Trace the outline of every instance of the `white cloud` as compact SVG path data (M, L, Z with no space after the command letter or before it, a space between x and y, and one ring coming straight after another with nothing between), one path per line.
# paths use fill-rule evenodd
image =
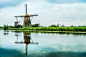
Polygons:
M28 8L28 14L32 14L30 13L35 14L39 13L38 14L38 16L37 17L33 17L32 22L33 23L37 23L39 20L40 24L44 25L57 24L58 22L62 24L62 23L66 25L85 25L86 19L85 20L86 16L86 12L85 14L86 10L86 5L85 7L86 4L84 3L79 3L65 4L52 4L45 1L41 1L39 0L35 1L33 0L29 0L31 1L27 1L22 3L15 7L11 7L1 8L0 11L0 25L6 24L11 25L15 24L13 23L16 19L13 17L16 15L24 15L25 13L24 3L25 4L27 4ZM22 19L18 19L21 21L22 21ZM20 23L23 24L23 22Z

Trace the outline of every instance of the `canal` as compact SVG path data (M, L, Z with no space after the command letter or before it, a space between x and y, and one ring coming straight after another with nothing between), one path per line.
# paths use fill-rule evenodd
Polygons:
M38 32L40 33L34 32L14 32L10 30L8 31L0 30L0 56L3 57L86 57L86 34L72 34L56 33L44 33Z

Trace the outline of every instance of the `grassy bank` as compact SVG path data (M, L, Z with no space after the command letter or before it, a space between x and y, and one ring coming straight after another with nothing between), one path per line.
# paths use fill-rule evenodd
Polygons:
M5 28L0 28L0 30L3 30Z
M23 30L36 31L76 31L79 32L77 31L82 32L86 32L86 27L26 27L24 28L8 28L8 30Z

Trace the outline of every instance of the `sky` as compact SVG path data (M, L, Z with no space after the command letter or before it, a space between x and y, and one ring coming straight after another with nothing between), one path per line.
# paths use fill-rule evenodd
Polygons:
M86 25L86 0L0 0L0 26L3 26L4 24L8 25L6 24L10 25L14 25L14 23L16 20L17 19L13 16L16 16L25 15L25 4L27 4L27 13L30 14L38 14L38 16L34 16L31 21L33 23L31 24L40 23L40 25L47 26L54 24L57 25L59 23L61 25L69 26L73 25L76 26L80 25L81 26ZM20 18L18 18L18 21L22 21L20 22L21 26L23 24L23 20Z

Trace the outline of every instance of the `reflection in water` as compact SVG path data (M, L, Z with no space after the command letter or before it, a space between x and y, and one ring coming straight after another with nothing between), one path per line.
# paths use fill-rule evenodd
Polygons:
M9 34L9 30L4 30L4 33L2 34L7 35Z
M11 50L3 49L1 48L1 50L3 50L2 53L0 53L0 55L4 55L0 57L86 57L86 52L81 53L79 52L79 53L76 53L76 52L50 52L50 53L47 53L47 55L44 56L42 55L40 56L40 54L34 55L33 54L29 54L29 56L26 56L22 54L20 51L17 50L13 50L13 52L12 52L12 50L10 49ZM3 53L6 53L5 55ZM7 54L8 56L6 56ZM14 53L13 53L14 52ZM15 52L16 52L16 53ZM10 55L10 56L9 56Z
M10 33L4 33L4 35L8 35Z
M4 30L4 32L11 32L8 30Z
M78 36L76 35L82 35L86 36L86 33L82 33L76 32L77 33L65 32L61 31L63 32L55 32L51 31L53 32L48 32L44 31L43 33L43 31L39 31L40 33L49 34L57 34L64 35L62 34L68 35L72 35L70 34ZM29 32L34 33L38 33L38 31L10 31L13 32L18 32L16 33L21 32Z
M77 35L82 35L86 36L86 33L72 33L68 32L70 33L66 32L42 32L40 33L49 34L54 34L65 35L74 35L79 36Z
M76 34L66 33L68 34L64 33L34 33L34 32L30 34L31 33L28 33L24 32L26 33L16 32L10 32L10 33L6 31L4 31L3 34L1 33L0 36L1 45L0 50L0 56L3 57L10 57L8 56L13 57L86 57L86 34ZM41 44L38 44L40 45L34 46L36 45L28 47L29 44L34 43L32 40L32 38L35 42L36 41ZM24 50L22 49L23 45L19 45L19 44L23 44L25 45L25 49ZM9 33L9 36L6 36L2 35L5 33ZM14 34L17 34L15 35L16 37L15 39ZM25 52L26 55L24 55L24 53ZM24 36L21 35L23 34ZM23 36L21 37L18 36ZM16 42L14 41L17 40ZM23 37L23 41L22 39ZM23 52L21 51L25 51ZM31 37L32 36L34 37Z
M14 43L19 44L26 44L26 52L25 50L27 56L27 51L29 43L30 44L38 44L38 42L34 43L33 41L30 36L30 33L24 33L24 42L23 39L20 43L18 40L18 35L17 34L14 36L17 36L17 41ZM32 40L32 42L30 41Z

